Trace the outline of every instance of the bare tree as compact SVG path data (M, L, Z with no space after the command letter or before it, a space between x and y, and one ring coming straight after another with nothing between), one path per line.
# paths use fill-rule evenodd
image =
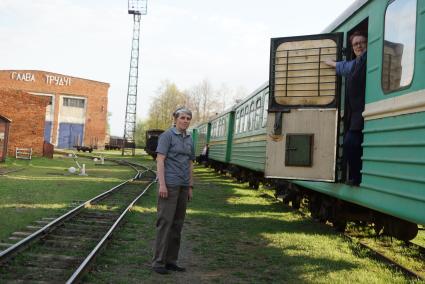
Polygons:
M246 92L242 87L236 90L229 88L226 84L222 84L219 89L215 90L210 82L206 78L203 81L184 91L180 91L176 85L169 81L163 81L157 90L155 98L149 110L149 117L146 123L146 129L156 128L165 129L170 127L172 123L171 113L179 106L186 106L192 110L192 126L201 122L205 122L215 115L222 112L228 107L234 104L236 99L245 97Z
M149 112L149 117L147 123L148 128L152 128L165 129L169 128L172 124L172 113L177 107L182 106L188 101L185 94L179 90L175 84L168 81L163 81L158 89L156 93L156 97L150 107Z

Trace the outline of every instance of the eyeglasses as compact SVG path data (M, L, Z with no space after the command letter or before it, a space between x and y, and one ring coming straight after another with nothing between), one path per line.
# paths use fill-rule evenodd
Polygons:
M360 42L356 42L351 45L354 47L362 46L366 45L367 42L365 41L358 41Z
M189 116L179 116L178 119L183 120L191 121L192 118Z

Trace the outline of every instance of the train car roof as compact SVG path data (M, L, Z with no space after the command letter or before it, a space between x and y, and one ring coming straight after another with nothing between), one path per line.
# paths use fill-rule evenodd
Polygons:
M241 101L234 106L235 109L239 107L239 106L243 104L257 94L264 89L268 87L269 83L269 81L267 81L264 83L259 87L252 92L246 97Z
M212 121L217 119L229 113L234 111L235 109L235 105L232 105L232 106L228 108L222 112L215 115L209 119L209 122L213 122Z
M328 33L332 32L336 29L349 18L354 14L364 5L368 2L370 2L370 0L357 0L352 4L340 15L328 26L324 29L322 33Z
M205 122L201 122L194 125L193 128L196 129L204 125L206 125L210 122L208 121L203 121Z

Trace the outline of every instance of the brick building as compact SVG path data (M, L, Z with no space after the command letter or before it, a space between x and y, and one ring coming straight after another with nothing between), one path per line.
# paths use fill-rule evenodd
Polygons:
M107 118L108 96L109 84L50 72L34 70L0 70L0 85L2 89L17 90L25 92L35 96L48 97L49 103L42 113L45 117L45 122L43 135L45 141L53 144L58 148L71 148L75 145L96 146L100 148L104 147L107 127ZM9 104L3 107L11 107ZM0 114L2 114L2 108L0 108ZM2 100L2 96L0 96L0 103ZM11 126L13 128L13 118Z
M49 104L49 98L33 95L20 91L0 89L0 115L6 117L11 121L10 126L8 138L8 145L7 149L8 155L13 156L16 148L32 148L34 155L41 156L43 153L44 135L45 127L45 112L46 108Z

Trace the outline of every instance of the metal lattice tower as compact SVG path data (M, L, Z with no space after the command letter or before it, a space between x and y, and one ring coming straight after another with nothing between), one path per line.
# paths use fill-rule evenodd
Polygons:
M147 0L128 0L128 13L133 15L133 33L131 54L129 74L128 85L127 99L124 132L124 141L122 151L122 155L124 155L126 149L131 149L133 157L135 154L135 142L136 120L137 98L138 79L139 51L140 25L141 15L145 15L147 11Z

